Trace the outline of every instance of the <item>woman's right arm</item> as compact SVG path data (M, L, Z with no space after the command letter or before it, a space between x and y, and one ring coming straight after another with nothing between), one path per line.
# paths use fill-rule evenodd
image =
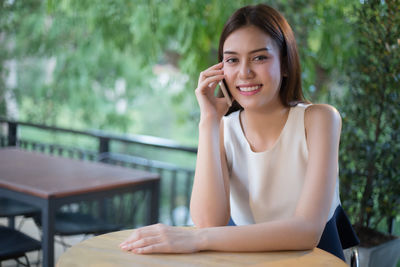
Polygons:
M204 71L200 74L198 86L196 89L196 96L199 103L201 114L199 125L199 138L196 167L190 206L191 216L193 221L197 227L204 227L223 226L228 223L230 216L229 193L229 184L228 173L223 143L223 137L222 116L226 113L228 106L223 98L215 98L214 91L217 83L224 78L221 62Z

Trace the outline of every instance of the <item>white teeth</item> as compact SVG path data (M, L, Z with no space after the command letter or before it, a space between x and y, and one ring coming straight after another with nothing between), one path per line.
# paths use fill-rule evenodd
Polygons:
M260 87L258 84L257 86L247 87L239 87L240 91L243 91L248 92L256 90L260 88Z

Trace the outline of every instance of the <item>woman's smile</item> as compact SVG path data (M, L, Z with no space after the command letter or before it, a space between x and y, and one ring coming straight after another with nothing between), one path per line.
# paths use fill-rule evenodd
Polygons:
M241 95L250 96L248 95L253 95L257 93L261 90L262 86L262 84L250 84L246 85L240 85L236 87L239 91Z

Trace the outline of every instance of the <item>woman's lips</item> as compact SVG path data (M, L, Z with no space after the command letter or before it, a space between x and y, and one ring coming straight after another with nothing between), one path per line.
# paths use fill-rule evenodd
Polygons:
M261 90L262 84L255 85L251 84L253 85L241 85L237 86L237 90L238 89L240 94L243 95L250 96L248 95L253 95L257 93Z

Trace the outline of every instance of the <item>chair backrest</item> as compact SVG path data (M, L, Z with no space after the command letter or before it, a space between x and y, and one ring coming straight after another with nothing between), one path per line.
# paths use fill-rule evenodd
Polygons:
M32 238L17 230L8 227L0 226L0 261L11 259L15 259L24 256L28 252L42 249L41 248L41 243L35 239Z
M2 197L0 197L0 217L4 217L8 218L8 226L12 228L15 228L15 217L18 216L31 217L35 215L36 214L40 214L40 209L31 205L15 200Z

